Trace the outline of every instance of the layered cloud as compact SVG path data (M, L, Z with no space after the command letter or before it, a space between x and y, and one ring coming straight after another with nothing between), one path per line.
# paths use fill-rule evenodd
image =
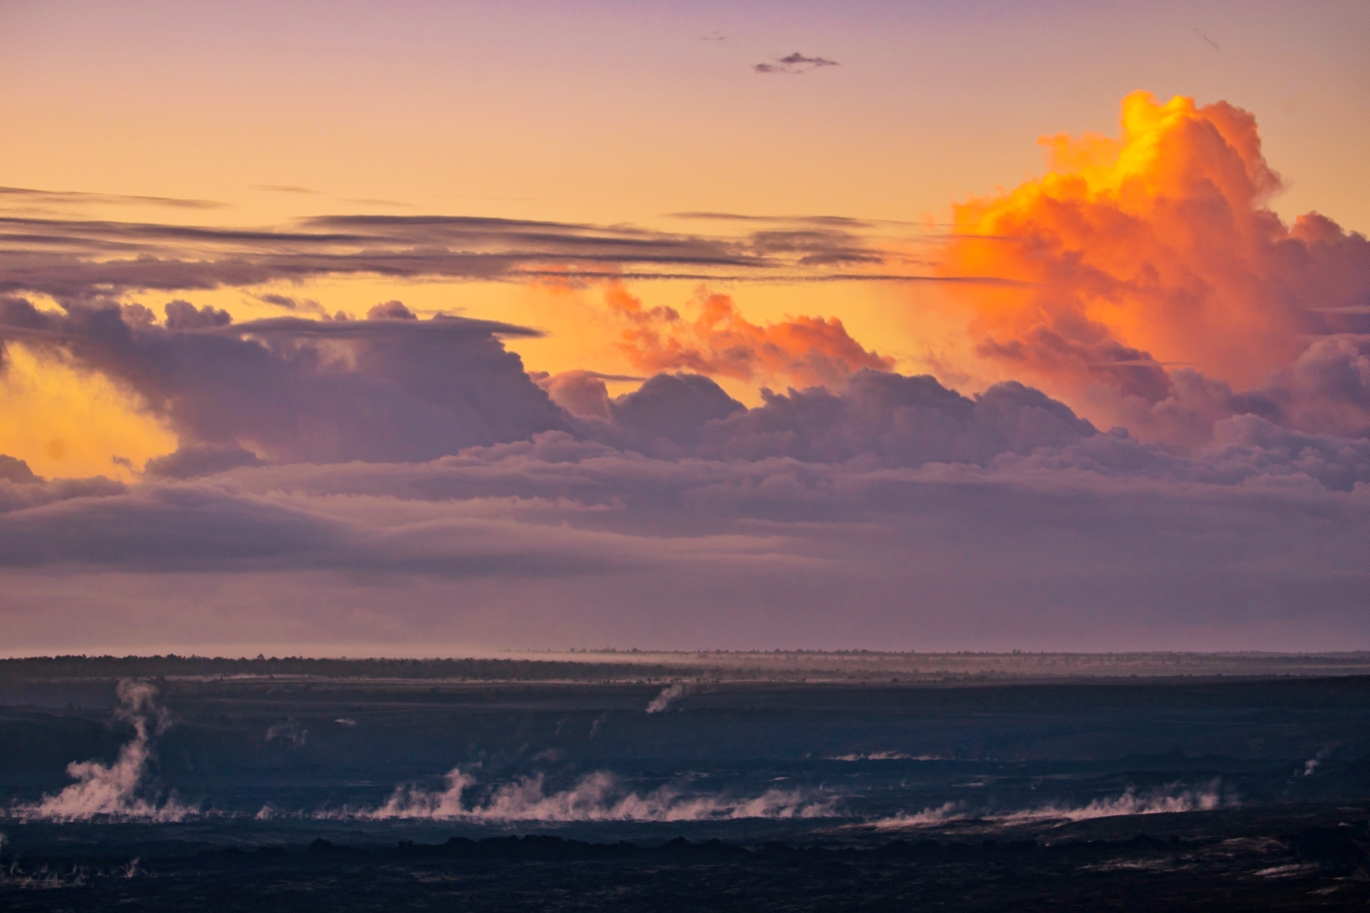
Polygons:
M192 482L55 490L56 482L0 482L2 491L37 490L0 517L10 630L26 642L40 638L39 604L65 615L81 605L103 632L125 615L100 609L155 590L159 576L197 605L193 629L139 597L137 636L206 641L230 637L225 619L241 618L299 639L443 643L735 645L1036 646L1104 647L1119 640L1144 646L1329 648L1363 636L1370 520L1370 444L1290 432L1249 416L1228 421L1221 443L1191 458L1088 427L1059 404L1019 388L965 400L929 380L871 374L831 399L799 394L674 429L638 450L556 430L423 463L290 464L242 467ZM901 424L922 452L880 434ZM45 597L60 581L65 595L57 605Z
M749 234L716 236L578 223L451 216L336 215L307 218L287 226L252 229L17 214L5 208L6 198L0 194L0 294L42 294L61 301L77 302L141 291L184 293L334 277L379 276L399 280L427 278L524 282L544 277L761 280L826 280L949 281L921 270L876 271L884 259L879 247L867 237L870 226L857 220L764 220L765 227ZM956 277L954 281L979 281L979 277Z

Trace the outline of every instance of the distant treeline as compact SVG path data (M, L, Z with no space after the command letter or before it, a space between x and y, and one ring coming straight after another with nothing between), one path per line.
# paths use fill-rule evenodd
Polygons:
M71 655L0 660L0 681L14 682L65 679L121 679L125 678L305 676L336 679L355 678L369 679L529 681L577 680L581 681L665 679L689 677L702 671L670 665L494 659L328 659L293 657L224 658L170 655L145 656L95 656Z

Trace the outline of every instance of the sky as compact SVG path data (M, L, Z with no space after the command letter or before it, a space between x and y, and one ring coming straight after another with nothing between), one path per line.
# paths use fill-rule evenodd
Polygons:
M1160 3L1123 9L1087 3L103 3L0 1L0 651L435 655L508 648L1039 650L1319 650L1370 649L1370 187L1362 164L1370 158L1370 8L1363 3Z

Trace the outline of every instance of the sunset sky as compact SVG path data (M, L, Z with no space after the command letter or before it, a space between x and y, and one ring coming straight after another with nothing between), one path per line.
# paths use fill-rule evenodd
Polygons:
M0 2L0 652L455 653L506 648L1370 649L1370 98L1370 7L1363 3L1155 3L1127 10L1087 3L106 3Z

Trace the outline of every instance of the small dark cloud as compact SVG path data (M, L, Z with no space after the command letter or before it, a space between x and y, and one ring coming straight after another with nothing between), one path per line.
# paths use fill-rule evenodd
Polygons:
M808 57L798 52L795 52L779 60L782 64L793 66L807 66L814 67L835 66L840 65L835 61L830 60L820 57Z
M775 58L771 61L756 64L753 68L755 72L764 74L779 73L800 74L816 69L828 67L839 66L839 62L819 56L810 57L797 51L784 57Z
M289 296L273 293L256 296L261 302L292 311L305 311L322 315L325 314L325 310L317 300L311 299L299 299Z
M715 30L701 37L702 41L717 43L728 43L728 39L726 35L720 31Z
M1220 46L1210 37L1200 29L1195 28L1194 33L1214 49L1217 50L1221 50Z

